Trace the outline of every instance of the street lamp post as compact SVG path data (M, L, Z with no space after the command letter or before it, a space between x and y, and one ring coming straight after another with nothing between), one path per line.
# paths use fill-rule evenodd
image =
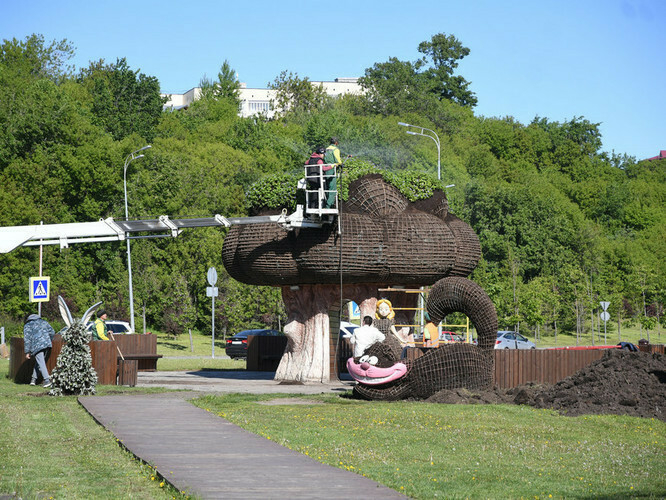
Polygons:
M129 233L125 234L127 249L128 275L129 279L129 291L130 313L130 321L131 331L135 334L134 310L133 295L133 284L132 279L131 258ZM144 154L136 154L142 151L151 148L151 145L147 145L135 151L134 151L127 156L124 163L124 192L125 214L125 220L128 221L128 209L127 190L126 179L127 169L130 163L135 160L144 157Z
M433 130L423 127L413 125L402 122L398 122L398 125L406 127L411 127L416 129L420 129L420 132L409 130L406 131L407 134L413 135L417 135L431 138L435 142L437 146L438 154L438 159L437 168L438 180L441 180L441 164L440 160L441 156L440 141L438 136ZM426 131L430 133L426 133Z
M441 150L440 141L438 135L433 130L423 127L413 125L403 122L398 122L398 125L411 128L420 129L420 132L415 131L411 130L407 130L406 133L410 135L418 135L430 138L436 143L437 147L438 154L437 171L438 180L441 180ZM438 326L438 337L442 331L441 322ZM424 329L423 320L423 314L421 317L421 328ZM449 185L445 187L453 187L453 185Z

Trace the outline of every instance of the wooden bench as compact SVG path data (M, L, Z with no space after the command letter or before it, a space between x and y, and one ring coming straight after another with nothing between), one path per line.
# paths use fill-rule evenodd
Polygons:
M123 353L123 357L119 356L117 357L118 361L122 360L123 358L126 360L138 360L138 371L156 371L157 361L158 359L163 357L162 355L154 354L129 354Z
M134 360L138 361L138 371L156 371L157 360L163 356L156 353L156 335L148 334L144 335L140 334L126 334L124 335L115 335L113 336L120 352L117 359Z

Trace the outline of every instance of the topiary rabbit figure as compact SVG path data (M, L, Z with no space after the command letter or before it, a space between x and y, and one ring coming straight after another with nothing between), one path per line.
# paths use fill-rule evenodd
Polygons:
M62 334L64 345L58 357L56 366L51 375L52 387L48 394L53 396L70 395L91 395L96 393L97 374L92 366L92 358L89 343L91 339L91 334L85 326L95 311L103 302L99 302L89 308L80 320L74 320L63 298L58 295L58 303L61 314L68 328Z

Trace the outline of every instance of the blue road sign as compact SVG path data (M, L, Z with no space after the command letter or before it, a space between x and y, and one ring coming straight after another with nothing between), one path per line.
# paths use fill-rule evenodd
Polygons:
M44 276L38 277L30 277L30 302L45 302L49 300L50 282L50 277Z

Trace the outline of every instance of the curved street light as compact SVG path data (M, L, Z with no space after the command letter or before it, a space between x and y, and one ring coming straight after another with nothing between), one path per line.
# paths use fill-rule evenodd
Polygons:
M132 272L131 267L131 262L130 241L128 233L126 233L127 255L128 268L129 286L130 318L130 324L132 332L135 333L134 311L133 294ZM151 145L147 145L135 151L134 151L127 156L124 163L124 192L125 214L125 220L128 221L128 211L127 188L126 182L127 170L130 163L135 160L144 157L144 154L136 154L148 149L151 148Z
M440 159L441 155L440 142L438 135L432 130L427 128L409 124L402 122L398 122L398 125L406 127L411 127L416 129L420 129L420 132L409 130L406 131L407 134L413 135L417 135L431 138L435 142L437 146L438 154L438 159L437 168L438 180L441 180L441 166ZM425 132L425 131L430 132L430 134Z
M403 122L398 122L398 125L411 128L420 129L420 133L412 130L407 130L406 133L410 135L418 135L430 138L436 143L438 152L437 175L439 180L441 181L441 156L440 141L438 135L432 130L427 128L414 125ZM421 311L421 328L423 329L424 322L423 311ZM438 326L438 336L441 335L442 329L441 322ZM451 184L446 186L446 188L452 187L455 185ZM420 300L423 300L423 294L420 295ZM425 133L425 131L430 132L432 135Z

